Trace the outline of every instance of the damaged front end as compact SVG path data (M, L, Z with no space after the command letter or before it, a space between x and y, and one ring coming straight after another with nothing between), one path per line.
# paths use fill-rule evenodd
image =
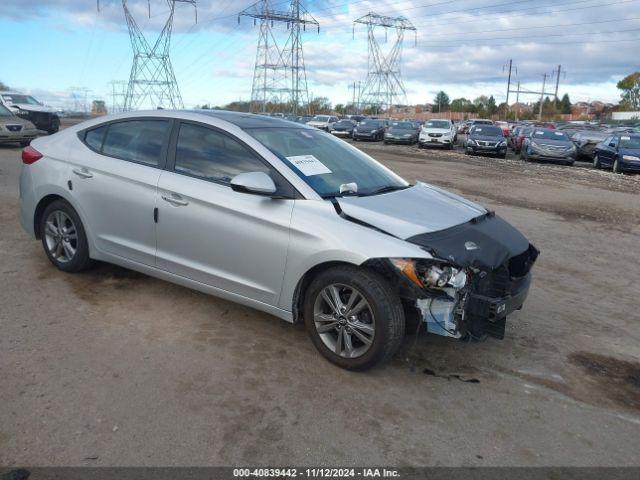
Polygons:
M504 337L507 316L514 311L521 309L527 295L531 281L531 268L540 252L517 230L491 211L463 224L443 230L414 236L406 240L421 247L432 255L433 259L386 259L386 274L397 277L398 292L406 307L413 310L424 324L428 332L456 338L482 338L487 335L500 339Z

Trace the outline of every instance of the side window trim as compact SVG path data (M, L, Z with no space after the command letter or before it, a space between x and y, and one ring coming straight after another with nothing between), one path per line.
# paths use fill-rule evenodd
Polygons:
M277 175L279 182L286 186L287 191L282 193L288 196L292 199L297 199L304 198L292 184L272 165L252 148L239 138L220 128L206 123L189 120L175 119L168 146L167 160L164 169L170 172L223 186L231 189L230 184L219 180L203 178L203 177L175 170L178 137L181 125L186 124L207 128L227 137L241 145L254 158L261 163L266 166L273 175Z
M167 117L156 117L142 116L140 117L132 117L116 119L82 130L77 133L78 137L84 145L92 151L106 157L111 158L152 168L164 169L168 161L169 145L172 133L177 123L175 119ZM109 132L111 125L121 123L133 121L167 121L168 125L167 133L164 138L159 160L158 165L153 165L108 154L103 153L104 144ZM106 126L105 132L103 135L100 150L97 150L85 142L86 136L89 131L101 127Z

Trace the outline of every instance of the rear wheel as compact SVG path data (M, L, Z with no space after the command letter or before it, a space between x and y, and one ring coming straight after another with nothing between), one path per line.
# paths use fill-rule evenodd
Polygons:
M307 331L314 345L324 357L334 364L349 370L366 370L381 362L388 360L398 349L404 336L405 322L404 313L399 298L385 279L376 272L352 266L339 266L327 270L318 275L308 287L304 304L304 318Z
M59 269L66 272L77 272L87 269L93 263L89 256L89 250L85 232L81 221L77 213L69 203L63 200L57 200L48 205L45 209L40 220L40 230L42 243L46 254L51 262Z

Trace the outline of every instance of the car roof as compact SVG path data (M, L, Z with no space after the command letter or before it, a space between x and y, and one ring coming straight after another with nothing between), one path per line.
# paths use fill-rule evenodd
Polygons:
M12 91L7 90L3 91L0 91L0 95L3 94L12 94L27 95L23 93L18 91Z
M306 128L313 129L313 127L307 127L306 125L294 122L278 117L270 117L264 115L240 112L236 112L223 110L190 110L188 111L220 119L235 125L242 129L251 128L270 128L285 127Z

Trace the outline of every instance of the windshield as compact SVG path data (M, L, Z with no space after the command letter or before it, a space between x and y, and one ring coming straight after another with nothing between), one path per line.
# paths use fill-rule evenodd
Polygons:
M5 116L9 117L13 116L12 112L8 109L2 105L0 103L0 116Z
M435 128L448 129L449 127L449 123L445 121L429 121L424 124L425 129L426 128Z
M620 139L620 147L624 148L633 149L640 149L640 137L638 136L621 136Z
M40 105L40 103L32 97L27 95L15 94L4 94L3 97L4 100L13 104L21 104Z
M405 130L411 130L415 129L415 127L413 123L409 122L393 122L391 123L391 127L392 129Z
M325 122L329 120L329 116L323 115L318 115L313 118L313 121Z
M541 130L535 129L532 134L532 138L543 139L556 140L569 141L569 139L565 133L553 130Z
M484 136L502 136L503 134L502 130L498 127L491 125L484 125L480 126L473 127L472 134Z
M360 122L359 126L367 127L376 128L380 125L380 121L376 120L362 120L364 121Z
M350 120L340 120L334 125L337 126L353 126L353 122Z
M372 194L381 189L399 189L408 187L408 183L360 151L344 142L324 132L306 129L286 128L258 128L254 129L245 129L247 133L254 137L287 164L304 181L322 197L340 196L340 185L356 182L358 195Z

